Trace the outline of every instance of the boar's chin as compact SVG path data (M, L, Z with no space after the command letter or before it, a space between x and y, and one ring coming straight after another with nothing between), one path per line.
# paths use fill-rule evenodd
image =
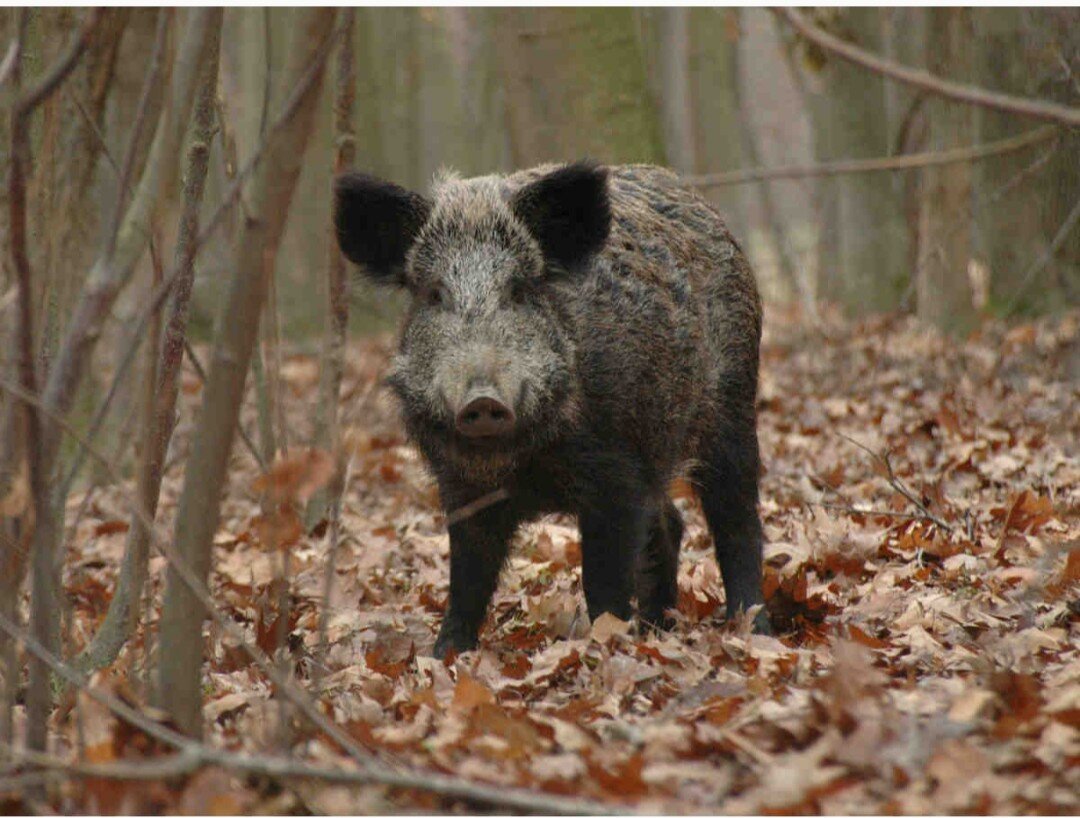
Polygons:
M450 441L446 451L448 458L461 477L475 485L495 488L505 482L513 473L517 460L517 450L507 443L493 443L480 445L456 437Z

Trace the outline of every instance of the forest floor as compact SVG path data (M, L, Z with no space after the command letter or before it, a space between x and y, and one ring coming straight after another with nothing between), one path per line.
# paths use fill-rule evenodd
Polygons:
M607 806L662 812L781 813L1077 813L1080 800L1080 311L1012 328L990 323L963 343L945 340L903 317L848 324L835 319L813 334L771 314L762 359L760 430L764 464L761 507L766 533L766 592L777 635L761 636L722 622L723 593L700 510L687 485L672 487L688 525L682 551L678 626L660 637L606 616L589 627L580 587L580 544L572 519L548 518L519 534L477 650L447 664L428 658L443 611L448 579L448 541L433 485L401 433L392 402L378 382L389 340L350 345L344 391L345 438L351 458L323 652L319 632L329 539L264 512L266 484L244 447L237 445L217 540L211 590L218 606L264 650L276 645L283 575L290 590L288 657L302 686L320 684L323 709L367 752L419 770L434 770L497 785L591 798ZM365 812L487 809L408 789L272 779L208 768L176 783L70 780L53 795L55 807L87 811ZM204 694L208 744L344 765L339 749L280 702L265 674L217 626L208 628ZM124 486L72 498L70 513L84 506L65 557L69 649L77 652L100 622L112 591L128 518ZM57 757L102 760L138 760L161 751L83 695L55 717ZM318 379L318 358L293 354L283 364L286 425L293 449L309 435ZM193 374L186 374L182 413L161 503L161 532L169 537L200 387ZM157 610L115 668L91 681L139 703ZM165 562L156 556L151 563L157 601ZM244 424L254 435L255 413L246 407ZM288 467L270 476L288 482Z

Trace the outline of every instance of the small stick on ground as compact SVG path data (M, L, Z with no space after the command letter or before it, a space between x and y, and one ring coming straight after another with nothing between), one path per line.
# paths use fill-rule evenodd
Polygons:
M882 454L877 453L858 441L846 435L839 433L841 437L868 454L885 468L887 483L918 509L924 519L928 520L946 531L952 532L953 526L930 511L926 506L899 478L895 473L890 460L890 453L886 452Z
M841 511L849 514L872 517L875 516L881 516L892 517L900 519L925 519L925 515L921 513L915 513L899 512L888 510L882 510L870 508L860 508L852 505L837 503L815 502L810 504L812 505L831 510Z

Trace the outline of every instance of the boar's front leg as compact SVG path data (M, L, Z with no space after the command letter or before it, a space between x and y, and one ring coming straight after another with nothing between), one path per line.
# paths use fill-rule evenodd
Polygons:
M517 526L518 517L509 501L502 501L450 526L450 583L449 604L433 652L436 658L444 658L449 651L463 652L475 648L479 631L486 615L488 605L494 592L510 541Z
M634 586L635 557L644 546L648 534L649 518L645 497L636 495L608 496L582 510L579 515L582 555L582 581L590 620L594 621L603 613L608 612L624 620L631 619L631 598Z

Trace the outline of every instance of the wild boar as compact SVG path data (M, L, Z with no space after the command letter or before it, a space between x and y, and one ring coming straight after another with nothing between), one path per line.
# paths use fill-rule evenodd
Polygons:
M634 597L641 620L662 628L677 596L677 564L684 523L666 491L675 476L686 475L697 489L715 545L729 614L761 604L762 529L757 512L759 457L755 410L761 327L761 303L748 261L716 211L668 171L652 166L605 166L583 162L469 179L443 174L428 197L361 173L344 173L335 181L335 227L341 249L371 280L407 289L411 295L389 381L400 400L404 425L434 473L450 525L450 600L434 649L435 656L474 648L511 539L519 525L548 512L574 513L580 526L584 593L590 618L606 612L630 620ZM762 611L755 625L768 628Z

